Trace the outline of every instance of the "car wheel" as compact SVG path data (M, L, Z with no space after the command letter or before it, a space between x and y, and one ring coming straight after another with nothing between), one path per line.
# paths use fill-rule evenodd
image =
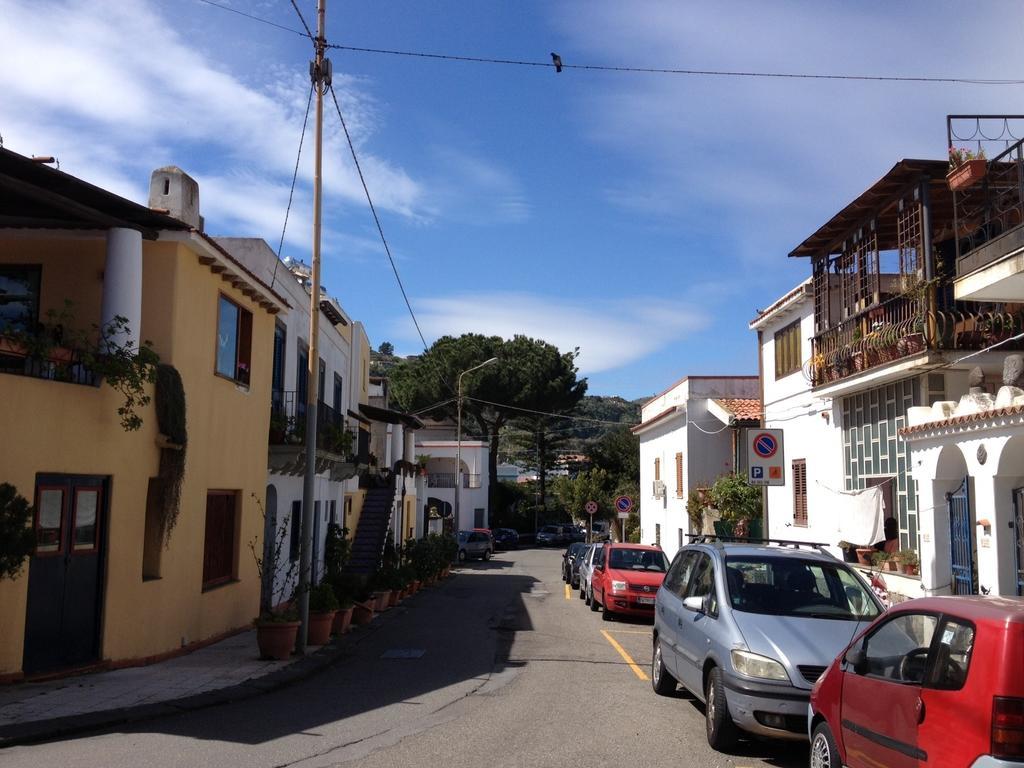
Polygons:
M829 727L826 722L820 722L813 732L810 751L810 768L841 768L841 761L836 743Z
M605 621L610 621L614 618L613 613L606 604L602 613L602 619Z
M485 562L491 558L491 551L492 550L488 549L483 552L482 558Z
M589 598L588 602L591 611L596 612L599 607L595 597L592 588L589 594Z
M578 595L580 600L584 600L586 596L585 592L585 588L582 582L579 586L579 593Z
M458 561L461 562L465 562L467 558L467 556L465 550L460 549L458 553Z
M721 669L715 666L709 676L705 693L706 727L707 739L710 746L717 751L724 751L734 748L738 739L738 730L729 713Z
M663 662L661 645L659 640L655 640L653 647L651 674L652 689L659 695L668 696L675 692L677 685L677 681L666 669Z

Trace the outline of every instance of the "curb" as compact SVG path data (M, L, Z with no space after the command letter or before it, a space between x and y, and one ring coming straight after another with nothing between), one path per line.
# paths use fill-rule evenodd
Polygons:
M134 723L171 715L199 710L223 704L239 702L283 688L306 679L351 655L350 649L375 634L386 623L405 612L400 605L376 615L372 623L352 630L350 634L337 638L312 655L304 657L276 671L224 688L166 701L85 713L43 720L0 726L0 750L8 747L58 739L87 732L93 732L112 726Z

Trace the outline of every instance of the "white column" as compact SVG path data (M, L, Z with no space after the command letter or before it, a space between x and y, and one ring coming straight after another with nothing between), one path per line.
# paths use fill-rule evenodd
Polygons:
M137 344L141 336L142 306L142 234L137 230L115 228L108 230L101 313L101 325L105 327L118 316L126 318L128 332L114 336L112 340L122 345L130 341Z

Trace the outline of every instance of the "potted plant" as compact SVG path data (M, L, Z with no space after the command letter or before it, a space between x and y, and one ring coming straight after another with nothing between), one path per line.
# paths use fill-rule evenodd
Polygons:
M850 563L854 563L858 562L857 554L856 550L859 548L856 545L844 540L838 543L838 547L843 551L844 562Z
M873 555L878 552L873 547L865 546L855 548L858 564L869 566L873 564Z
M920 561L918 553L913 550L900 550L895 556L898 564L900 573L908 575L918 575L919 571Z
M877 569L895 572L897 569L896 561L892 553L881 551L875 551L871 556L872 563Z
M947 176L947 181L951 190L966 189L984 178L987 173L987 163L983 148L976 153L966 148L959 148L951 146L949 150L950 167Z
M32 525L34 512L32 507L24 497L20 496L13 485L6 483L0 483L0 580L17 578L25 561L35 549L36 540Z
M330 583L323 581L310 590L309 603L308 642L311 645L325 645L329 640L333 623L339 604Z
M431 457L429 454L421 454L416 456L416 463L417 463L420 475L426 477L428 474L427 469L427 465Z
M297 569L297 562L291 562L286 553L289 537L288 515L277 528L274 540L262 547L262 555L257 549L258 540L254 538L248 544L255 560L262 587L260 613L254 621L257 632L257 642L261 658L287 660L293 649L300 624L297 610L291 602L283 599ZM253 499L265 519L265 511L258 497L253 493ZM278 572L281 563L290 563L283 572Z
M277 412L272 412L270 417L268 438L271 445L281 445L285 443L288 427L288 419L283 413Z

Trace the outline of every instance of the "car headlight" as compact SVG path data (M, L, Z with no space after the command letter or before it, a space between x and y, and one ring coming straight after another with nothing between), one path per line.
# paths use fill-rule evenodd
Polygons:
M773 659L746 651L735 649L731 651L731 658L734 669L740 674L750 677L777 680L788 680L788 675L782 664Z
M612 591L615 592L626 591L627 586L625 581L613 580L611 584Z

